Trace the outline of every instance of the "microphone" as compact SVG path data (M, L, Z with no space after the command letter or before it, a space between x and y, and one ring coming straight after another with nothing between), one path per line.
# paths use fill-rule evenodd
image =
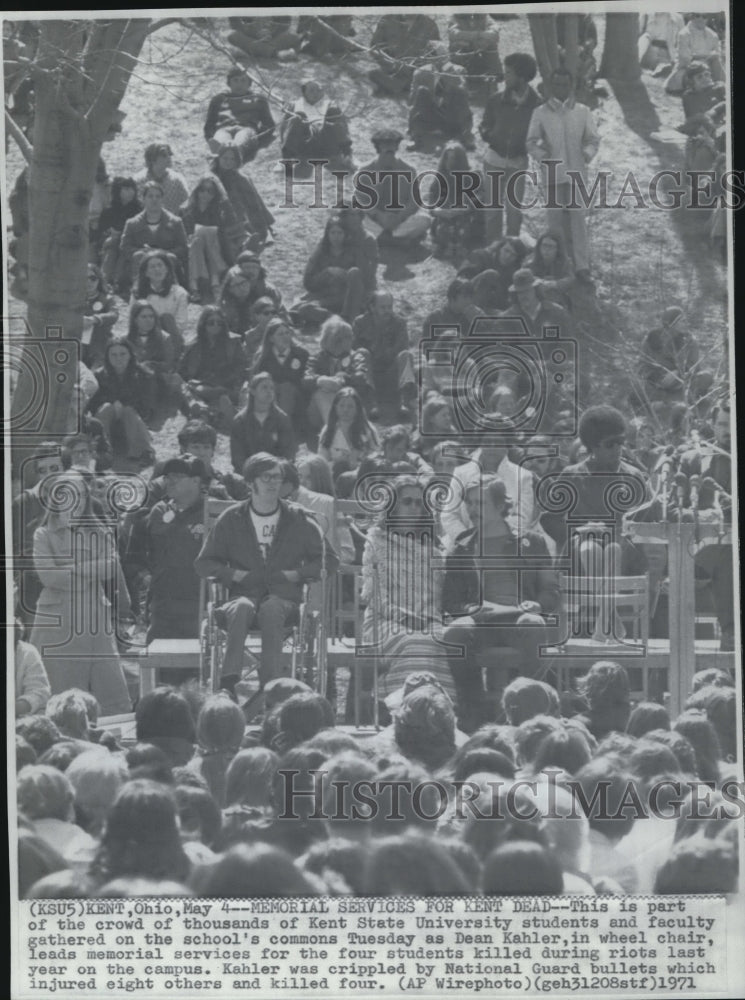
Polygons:
M685 489L688 482L688 479L684 473L678 472L673 476L673 482L676 492L676 503L678 514L678 520L682 520L682 515L685 499Z
M689 480L690 488L690 496L691 506L694 511L697 511L699 506L699 496L702 483L702 477L698 474L691 475Z

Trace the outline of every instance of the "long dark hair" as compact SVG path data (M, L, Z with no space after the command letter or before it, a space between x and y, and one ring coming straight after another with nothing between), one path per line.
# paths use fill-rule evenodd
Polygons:
M149 294L158 294L162 296L168 295L173 285L177 283L174 266L168 254L162 250L152 250L143 257L138 268L137 283L135 293L137 299L146 299ZM162 291L157 293L151 288L149 279L146 274L148 263L154 259L160 259L166 265L168 272L165 278Z
M194 186L189 195L184 208L196 212L198 211L198 201L197 196L199 189L208 184L212 186L214 190L214 196L210 204L212 206L218 207L224 202L228 202L228 197L224 186L218 176L213 172L202 175Z
M148 340L163 334L159 315L151 304L144 298L138 298L132 305L130 309L128 335L127 339L130 344L134 343L139 334L137 327L137 319L141 312L147 309L153 313L155 320L153 328L148 335Z
M361 448L368 441L373 445L377 445L378 441L376 432L368 420L364 405L358 393L351 387L347 386L339 390L334 397L326 424L322 431L319 442L323 447L331 448L338 425L337 404L341 398L351 398L356 402L357 412L349 430L350 443L356 448Z
M217 305L208 305L203 308L197 323L196 332L197 341L202 348L206 347L206 333L207 323L209 319L215 316L219 317L221 324L221 328L218 335L219 339L219 346L223 346L227 340L229 331L227 320L222 310Z
M142 211L143 206L138 196L137 182L131 177L117 176L113 178L111 186L110 203L111 208L127 209L134 215ZM121 191L124 187L134 189L135 193L135 198L125 206L120 197ZM131 211L134 205L137 211Z
M272 349L271 339L274 333L279 329L283 327L287 328L293 336L292 346L296 346L294 337L295 331L290 321L280 316L275 316L268 322L264 332L260 346L256 353L254 363L257 370L261 370L263 362Z
M126 348L130 355L130 359L125 374L129 374L138 369L139 367L134 346L128 338L116 338L109 341L105 348L104 357L104 370L109 374L114 374L114 370L109 361L109 354L112 347L117 346L122 346Z
M564 238L562 234L557 231L550 230L541 234L537 241L529 265L530 269L536 277L563 277L567 273L569 265ZM557 254L553 265L549 267L544 261L541 252L542 245L547 239L551 239L557 244Z
M344 235L344 244L345 248L351 243L348 233L340 216L334 215L328 219L324 231L320 244L322 250L324 254L330 253L331 247L329 237L329 232L332 227L341 229Z

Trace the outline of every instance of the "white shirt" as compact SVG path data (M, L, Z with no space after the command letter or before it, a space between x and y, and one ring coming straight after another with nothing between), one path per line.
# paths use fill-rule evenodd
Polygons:
M275 537L280 515L279 505L274 512L266 515L258 513L251 506L250 511L251 519L262 554L265 561L267 560L268 554Z
M455 497L452 509L441 514L441 523L447 542L451 543L464 531L473 526L467 512L464 500L466 489L487 476L494 475L502 479L513 505L507 521L517 534L532 528L535 517L533 479L530 471L512 462L505 456L495 472L483 473L480 463L482 453L480 448L475 453L472 460L456 468L453 473Z

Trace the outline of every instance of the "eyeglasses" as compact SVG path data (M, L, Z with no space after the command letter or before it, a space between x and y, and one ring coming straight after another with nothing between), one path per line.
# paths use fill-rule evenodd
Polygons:
M258 476L259 481L265 484L277 483L281 483L283 480L283 475L280 473L263 473Z

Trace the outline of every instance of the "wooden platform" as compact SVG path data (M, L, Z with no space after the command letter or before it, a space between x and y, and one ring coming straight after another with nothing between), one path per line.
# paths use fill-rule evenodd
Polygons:
M664 639L650 639L645 649L634 649L626 645L600 643L590 639L583 639L568 643L560 648L548 648L545 652L546 669L555 672L559 691L569 687L574 676L586 672L594 661L608 659L623 663L631 672L632 686L636 697L648 697L650 693L650 677L653 672L668 671L670 667L670 642ZM140 675L140 694L144 695L156 687L156 671L166 672L171 669L198 669L200 662L199 640L174 639L170 640L155 640L142 650L138 659ZM719 651L717 640L698 640L695 644L696 671L714 667L733 671L735 666L735 653ZM328 661L330 666L353 670L357 659L353 639L331 641L328 645ZM689 691L683 690L679 699L671 696L680 685L670 684L670 676L657 679L655 689L671 691L670 711L677 715L682 709L682 703ZM247 648L253 652L260 653L260 640L251 638ZM289 663L290 655L288 651L284 655Z

